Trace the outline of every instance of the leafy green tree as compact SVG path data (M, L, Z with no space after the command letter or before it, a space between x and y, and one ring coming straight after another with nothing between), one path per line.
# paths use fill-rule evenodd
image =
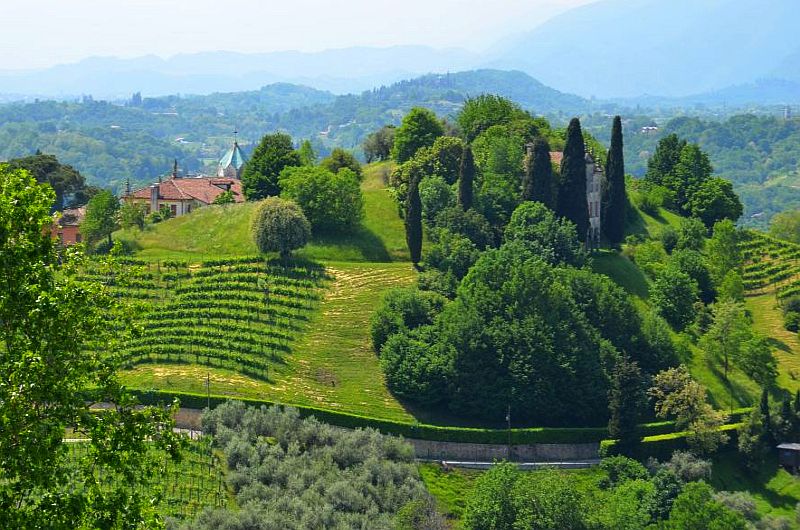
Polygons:
M522 476L514 464L504 462L494 466L476 479L474 487L466 502L463 519L463 527L467 530L504 530L514 528L516 519L516 510L514 504L514 494L515 486Z
M556 218L555 214L543 204L536 202L525 202L515 210L505 230L504 237L504 242L518 242L540 257L551 263L556 264L562 263L579 267L585 263L587 257L583 247L580 243L574 225L569 220Z
M479 250L483 250L494 245L494 236L491 227L485 217L473 209L465 211L458 206L444 208L437 215L433 224L435 228L448 230L453 233L461 235L472 241ZM430 235L434 240L439 232L435 229Z
M621 117L616 115L613 122L610 148L605 168L606 182L603 192L603 217L601 226L608 241L614 245L618 244L623 240L626 216L627 200L625 185L625 173L623 147L623 137Z
M773 353L773 348L768 338L753 333L743 345L740 354L738 361L739 368L756 382L763 387L768 388L774 387L778 372L777 360Z
M145 206L141 204L137 204L130 201L124 201L120 207L119 216L120 226L123 228L130 228L137 227L140 231L144 229L146 217Z
M522 200L539 202L552 209L556 206L555 195L555 186L552 163L550 155L550 146L545 138L537 138L533 144L531 156L526 161L525 174L522 185Z
M671 174L680 160L681 153L682 149L686 146L687 142L681 139L675 134L670 134L660 140L653 155L649 160L645 179L649 182L655 185L665 185L666 177Z
M664 183L665 187L675 193L676 206L680 212L691 215L690 202L703 184L711 178L713 169L707 154L701 150L697 144L688 144L682 148L679 161L672 171L665 178Z
M244 193L248 200L260 200L270 196L280 195L279 176L286 167L301 166L302 162L300 155L294 148L290 136L282 133L266 134L255 149L250 159L244 167L241 178Z
M672 267L666 267L657 277L651 289L650 296L651 304L662 317L676 330L681 331L694 320L695 311L694 305L698 298L696 282L685 273Z
M257 206L252 218L251 231L257 248L261 253L278 252L282 258L287 259L293 250L304 247L311 235L311 226L300 207L296 203L276 197L270 197L265 199Z
M70 165L63 164L53 155L42 154L38 151L35 155L11 160L7 163L11 170L23 169L28 171L38 183L47 183L54 189L56 197L53 207L59 210L67 205L66 197L75 195L72 205L78 205L84 204L91 198L87 196L88 189L83 176Z
M409 187L408 196L406 204L405 219L406 242L409 249L411 260L414 265L418 265L421 259L423 232L422 223L422 206L419 191L419 181L414 177L409 183Z
M574 117L568 126L566 144L561 165L560 178L558 191L557 214L573 222L576 226L579 239L584 242L589 225L588 208L586 194L586 167L584 141L579 120Z
M718 289L718 298L721 300L733 300L739 302L743 302L745 293L744 284L741 274L734 270L730 270L724 277Z
M456 183L459 177L461 160L464 148L464 144L460 139L452 137L439 137L434 141L432 146L420 148L411 159L397 166L390 176L390 187L399 205L404 205L407 197L408 184L412 178L423 179L427 177L436 175L442 177L448 185Z
M770 453L769 441L767 435L769 426L765 426L762 421L762 416L758 408L754 406L753 410L738 431L737 438L738 452L744 459L745 464L751 471L758 472L762 467Z
M708 485L702 482L694 482L686 485L681 493L675 500L668 520L665 527L669 529L681 530L692 529L725 530L745 530L749 527L743 516L727 508L713 498L713 489Z
M407 333L398 333L391 335L381 349L380 362L389 389L399 397L412 400L425 406L438 405L448 397L442 390L448 386L452 372L452 364L449 356L438 351L439 346L435 341L435 332L430 326L418 328Z
M656 489L653 483L645 479L636 479L624 483L613 490L599 511L600 519L605 528L612 528L620 530L638 530L649 527L652 518L651 513L651 504L656 495Z
M678 230L678 237L676 247L679 250L687 250L702 251L705 245L705 238L708 230L700 220L692 218L681 219Z
M618 440L620 449L623 454L629 454L641 438L638 427L646 401L643 376L637 364L624 358L617 362L611 377L611 386L609 398L609 406L610 418L608 427L611 438Z
M132 313L103 286L78 278L81 255L72 251L59 256L48 229L52 219L49 213L56 195L48 185L39 185L27 172L0 167L0 306L0 370L3 379L0 389L0 528L154 528L162 524L156 510L155 501L141 494L145 485L157 479L164 450L177 457L181 443L172 431L171 410L137 406L117 380L115 359L123 343L130 338ZM68 458L70 444L64 440L68 427L78 437L85 437L87 450L83 459ZM101 414L90 412L91 403L114 403ZM110 267L112 258L102 261Z
M394 141L395 129L394 125L387 125L367 136L362 144L362 149L366 157L367 163L371 163L375 161L389 160Z
M303 141L298 151L301 163L304 166L313 166L317 164L317 155L310 140L307 139Z
M743 212L743 206L738 196L733 190L733 186L730 181L717 177L703 182L687 201L686 209L691 215L702 220L706 227L711 228L715 223L724 219L735 221L739 219Z
M383 345L392 335L412 330L424 325L431 325L434 319L441 311L446 300L438 294L413 288L395 288L385 294L381 304L371 318L371 334L374 351L379 354Z
M706 401L706 389L692 378L687 369L683 365L677 368L671 368L657 374L653 379L653 385L647 392L654 401L656 414L659 418L675 420L677 429L690 431L686 441L693 450L700 454L711 454L728 439L727 435L718 429L725 421L724 415L714 410Z
M521 475L514 488L515 524L510 528L553 530L569 529L574 530L582 530L590 528L588 504L585 495L577 489L570 479L564 474L554 470L549 470L538 473L529 473Z
M423 218L428 226L432 226L438 214L445 209L454 206L456 199L452 187L447 184L443 178L437 175L432 175L421 180L419 187L419 191L422 204Z
M432 111L419 107L415 107L405 116L400 127L395 132L391 155L394 160L401 164L411 159L420 148L432 146L437 138L444 134L444 129Z
M489 94L485 94L466 100L457 118L457 124L463 136L467 142L471 142L489 128L498 125L508 125L519 123L520 126L514 129L525 130L531 138L539 132L530 116L515 103L500 96Z
M229 204L233 204L235 201L232 190L227 190L219 195L215 198L212 204L219 205Z
M118 199L109 191L103 191L92 197L86 207L86 214L80 228L84 236L90 244L95 244L104 238L108 239L109 248L112 244L112 233L117 229L118 221L118 214L120 206Z
M680 249L673 252L669 259L669 266L677 269L687 274L697 284L699 297L706 304L712 303L716 296L716 292L706 260L701 253L697 251Z
M473 199L473 189L475 174L475 166L471 148L468 146L464 148L460 168L458 184L458 203L465 211L472 207Z
M707 253L711 258L709 261L710 270L715 283L720 284L729 272L738 270L741 266L743 261L742 255L739 246L739 235L735 225L731 220L725 219L714 224L712 237L708 240L707 247Z
M800 243L800 210L790 210L776 214L770 221L769 233L774 237L795 243Z
M349 169L357 176L359 181L362 179L362 170L361 165L352 153L340 148L334 148L329 156L324 159L320 162L320 166L328 170L333 173L337 173L340 169L345 168Z
M301 166L285 168L279 178L282 198L290 200L299 205L315 233L328 232L341 232L351 229L360 223L364 214L364 201L358 178L349 168L343 168L334 173L322 167Z
M751 337L750 324L745 313L745 307L739 302L727 300L718 302L712 307L713 321L707 332L702 338L700 342L701 347L713 357L720 359L723 365L723 377L727 382L730 363L736 363L741 359L744 343Z
M435 242L426 253L425 260L426 265L450 275L457 280L462 279L467 273L469 269L480 257L480 252L472 241L465 236L454 233L446 229L437 229Z

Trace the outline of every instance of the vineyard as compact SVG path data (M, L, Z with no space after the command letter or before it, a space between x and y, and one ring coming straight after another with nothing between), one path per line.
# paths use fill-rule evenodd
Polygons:
M796 294L800 294L800 245L777 239L756 231L748 231L745 240L741 242L741 247L745 261L744 274L745 288L749 291L757 293L774 292L779 299Z
M100 281L110 287L113 293L131 304L137 315L139 330L123 350L122 360L124 369L145 363L174 364L194 364L235 371L252 378L269 382L272 368L285 362L284 357L291 352L292 344L305 327L320 298L326 276L323 267L307 262L265 262L256 258L237 258L224 260L207 261L197 265L177 261L151 262L127 260L115 265L96 263L89 266L83 278Z
M154 455L160 462L157 473L145 487L146 491L139 492L150 498L159 498L158 510L163 516L183 519L192 518L205 508L220 508L229 506L231 502L231 495L226 486L224 461L212 450L210 438L192 441L182 453L180 462L175 462L165 454ZM87 443L78 441L69 444L69 458L76 461L88 456L91 446ZM113 474L100 479L119 480L118 476Z

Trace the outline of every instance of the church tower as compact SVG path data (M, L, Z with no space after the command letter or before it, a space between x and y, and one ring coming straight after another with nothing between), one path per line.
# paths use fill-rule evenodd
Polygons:
M241 150L236 139L234 139L233 145L226 153L219 162L217 176L221 178L229 178L240 179L243 168L246 162L246 159Z

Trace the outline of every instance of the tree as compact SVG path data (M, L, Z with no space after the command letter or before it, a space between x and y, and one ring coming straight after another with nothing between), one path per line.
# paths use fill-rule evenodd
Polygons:
M317 164L317 155L310 140L306 139L302 143L298 151L298 156L299 154L301 164L304 166L313 166Z
M692 218L685 218L680 221L678 232L678 237L676 247L677 250L689 250L700 251L704 248L707 229L700 220Z
M125 201L121 206L119 212L119 218L121 227L126 229L135 227L142 231L145 225L146 211L144 205L135 203L131 201Z
M646 399L641 371L636 363L624 358L617 362L612 375L609 399L609 406L610 418L608 427L611 438L619 441L619 446L623 454L627 454L642 439L638 431L638 426Z
M290 200L299 205L315 233L324 232L343 232L359 225L364 215L364 201L358 178L349 168L342 168L335 174L322 167L286 167L279 177L282 198Z
M673 267L687 274L697 284L699 297L706 304L713 302L716 292L706 260L699 251L681 249L673 252L669 259L669 267Z
M230 189L217 196L214 200L212 204L219 205L229 204L233 204L235 201L233 193Z
M345 168L349 169L357 176L359 181L362 179L362 169L360 164L353 154L341 148L334 148L329 156L324 159L320 162L320 166L328 170L333 173L337 173L340 169Z
M588 207L586 193L586 167L584 141L579 120L574 117L568 126L566 144L561 165L561 174L558 192L557 214L572 221L576 226L579 239L584 242L589 226Z
M271 196L280 195L279 179L280 173L287 167L303 165L300 154L294 150L291 137L282 133L266 134L254 151L252 156L243 169L241 178L244 193L248 200L259 200Z
M710 179L714 169L707 154L701 150L697 144L686 144L681 151L680 158L672 171L664 177L663 185L675 194L675 205L680 213L691 214L690 202L704 183Z
M515 210L505 230L504 237L505 242L518 242L536 255L553 264L565 264L580 267L585 263L587 256L578 239L574 224L566 219L557 219L554 213L541 203L535 202L525 202Z
M85 218L81 225L81 232L90 244L94 244L104 238L108 238L109 249L112 244L112 232L116 230L117 226L117 215L120 207L118 199L109 191L102 191L93 197L87 204Z
M458 184L458 204L465 210L471 208L473 200L473 183L475 175L475 168L473 156L471 148L468 146L464 148L460 168Z
M270 197L265 199L257 206L252 218L251 231L258 251L262 253L273 252L278 252L283 259L288 258L293 250L303 247L311 236L311 227L302 210L296 203L276 197Z
M614 245L618 244L623 240L626 215L627 199L625 187L625 177L622 124L620 116L616 116L613 123L611 141L605 169L606 185L603 191L603 219L601 225L608 241Z
M543 138L537 138L533 144L531 156L526 159L525 173L522 186L522 200L539 202L551 209L555 209L555 188L549 143Z
M713 499L713 488L703 482L693 482L686 485L683 491L675 500L668 520L664 526L669 529L680 530L692 529L725 530L746 530L749 526L742 515L727 508L721 503Z
M686 209L691 215L702 220L706 227L711 228L715 223L724 219L735 221L739 219L743 212L743 206L730 181L717 177L704 181L687 201Z
M412 263L417 266L421 260L422 242L423 235L422 230L422 206L419 191L419 181L415 178L409 182L408 196L406 205L405 222L406 239L409 250Z
M432 324L436 316L441 312L446 300L438 294L419 290L415 288L396 288L388 291L384 296L380 305L371 318L371 335L374 351L379 355L383 346L390 337L398 333L410 331L419 327Z
M432 146L436 138L444 135L444 129L432 111L419 107L415 107L405 116L400 127L396 130L392 150L392 158L399 163L403 163L411 159L421 147Z
M539 133L538 126L542 124L533 120L530 115L509 99L497 95L486 94L467 99L457 117L457 123L462 135L467 142L471 142L490 127L501 125L512 126L518 132L522 132L531 139Z
M685 273L673 267L666 267L657 277L652 287L650 295L651 304L662 317L676 330L681 331L694 320L695 311L694 305L698 298L698 290L696 282Z
M709 267L711 271L711 276L716 284L720 284L729 272L738 270L742 263L742 253L739 247L739 234L736 229L736 225L729 219L725 219L714 224L714 229L713 234L708 241L706 253L713 258L709 260Z
M700 342L701 347L712 356L722 360L724 379L728 380L729 366L731 362L737 362L741 359L744 343L751 337L750 324L746 316L744 306L739 302L727 300L718 302L712 307L713 321L707 332L702 338Z
M368 135L362 144L362 147L368 164L374 161L381 161L389 159L394 141L395 129L394 125L387 125Z
M433 175L424 178L420 181L419 190L423 211L423 218L428 226L432 226L438 214L445 209L455 205L456 199L452 187L447 184L443 178L437 175Z
M682 365L677 368L671 368L658 373L653 379L653 384L648 393L655 403L655 410L657 417L666 419L674 418L677 430L686 430L690 432L687 438L690 448L701 454L713 453L719 445L727 441L727 435L718 428L724 424L725 416L715 410L706 402L706 389L692 378L687 369Z
M738 360L739 368L761 386L767 388L774 387L778 372L777 360L773 353L773 348L769 340L765 337L753 333L743 345Z
M504 530L514 528L516 517L516 511L513 500L514 487L519 480L521 475L519 470L513 464L505 462L494 466L476 479L474 487L466 502L463 519L463 527L468 530Z
M795 243L800 243L800 210L791 210L776 214L770 222L769 233L774 237Z
M723 300L727 299L736 301L743 302L745 293L744 284L741 274L734 270L730 270L724 277L718 289L718 299Z
M48 185L39 185L27 172L0 167L0 319L0 371L3 375L0 396L0 528L127 528L158 527L159 521L154 501L141 496L142 487L156 478L164 449L177 456L181 444L172 430L171 410L137 406L117 380L115 360L123 343L130 338L132 312L103 286L78 277L81 255L72 251L60 256L50 234L50 210L56 195ZM87 450L82 459L67 459L68 443L63 440L69 427L77 437L85 436ZM101 415L90 412L91 403L112 403Z
M8 164L11 170L22 169L27 170L35 179L39 183L47 183L54 189L56 197L53 207L58 210L68 205L66 204L79 205L86 204L89 198L86 194L89 190L86 186L84 177L70 165L60 163L54 155L48 155L37 152L37 154L22 158L10 160ZM67 198L74 195L74 200L67 202Z
M682 149L686 146L687 142L681 139L675 134L670 134L660 140L653 155L648 162L648 166L645 178L647 181L655 185L664 185L666 176L672 173L675 167L679 162Z

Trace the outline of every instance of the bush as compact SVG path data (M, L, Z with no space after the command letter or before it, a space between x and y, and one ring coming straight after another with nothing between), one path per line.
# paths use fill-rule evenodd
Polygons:
M449 299L453 299L456 296L456 292L459 282L451 272L443 272L437 269L433 269L422 272L418 277L418 286L420 290L427 291L431 291L439 294Z
M624 456L611 456L603 459L600 464L600 469L607 473L607 477L601 480L601 487L606 489L616 487L621 484L628 481L640 479L646 480L648 476L647 470L640 462Z
M329 156L324 159L319 163L321 167L333 173L338 173L341 169L346 168L352 171L360 182L362 178L362 170L361 165L353 155L353 154L341 148L334 148Z
M384 344L392 335L411 330L424 325L431 324L436 315L440 313L446 301L441 295L428 291L421 291L415 288L398 288L387 292L380 306L373 315L371 321L371 331L373 346L376 353L380 353Z
M446 274L450 274L457 280L462 279L467 273L469 269L480 257L480 253L473 242L464 236L453 233L445 229L440 229L435 236L436 243L427 251L425 260L426 264Z
M678 243L678 234L676 230L669 226L667 226L660 231L659 238L665 251L669 254L675 249Z
M483 250L494 245L494 237L491 226L484 216L472 209L465 211L460 206L453 206L444 209L437 215L433 227L446 229L453 233L462 235L472 241L479 250Z
M698 297L697 283L684 272L668 267L659 274L651 289L651 303L656 310L674 329L681 331L694 320L695 314L694 304Z
M426 223L430 224L442 210L455 205L455 196L450 185L447 184L443 178L437 175L424 177L419 184L419 191L422 204L422 215Z
M798 332L800 329L800 313L796 312L789 312L784 315L784 325L787 330L794 332Z
M426 406L436 405L448 397L441 390L447 387L452 373L452 362L449 356L436 350L441 347L433 342L432 328L425 326L406 333L398 333L391 335L381 349L380 363L386 377L388 388L395 394Z
M293 202L275 197L271 197L262 201L257 207L252 220L251 231L257 248L261 253L277 252L284 258L288 257L293 250L304 247L310 237L311 226L299 206Z
M294 201L300 206L315 232L342 231L358 225L363 217L364 202L358 178L349 168L343 168L334 174L324 168L304 166L286 168L280 175L281 196Z
M578 238L575 226L570 220L556 218L555 213L543 204L534 202L525 202L515 209L505 230L504 237L505 242L517 241L521 243L535 253L553 264L566 264L578 267L582 266L586 260L586 253Z

